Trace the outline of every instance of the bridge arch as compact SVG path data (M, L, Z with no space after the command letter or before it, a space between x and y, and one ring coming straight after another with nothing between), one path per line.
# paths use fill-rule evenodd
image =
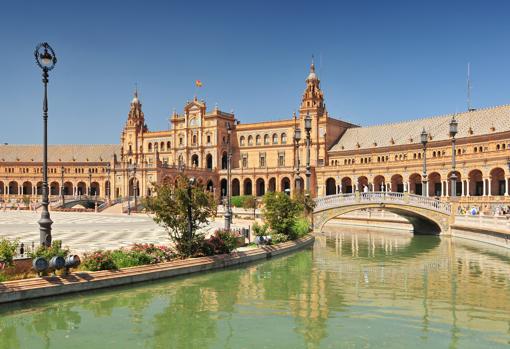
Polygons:
M330 220L346 213L362 209L383 209L403 217L408 220L413 227L415 234L428 234L437 235L441 233L449 232L449 226L451 213L451 209L450 205L433 199L406 193L380 192L361 193L357 192L356 194L341 194L318 198L316 204L313 215L314 222L313 227L315 232L321 232L325 224Z

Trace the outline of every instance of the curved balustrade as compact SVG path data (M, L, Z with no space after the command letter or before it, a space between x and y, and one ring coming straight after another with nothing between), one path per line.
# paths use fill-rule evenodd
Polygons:
M320 197L315 200L316 206L314 210L316 212L331 208L348 205L363 203L397 203L425 208L441 212L447 214L451 214L451 204L439 201L433 198L406 193L394 192L365 192L363 193L356 193L340 194Z

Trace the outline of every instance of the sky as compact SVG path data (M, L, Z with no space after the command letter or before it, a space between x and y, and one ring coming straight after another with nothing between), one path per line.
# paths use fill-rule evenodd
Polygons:
M330 116L361 125L372 125L467 110L466 86L467 64L471 64L472 106L480 108L510 103L510 1L298 1L245 1L130 1L51 1L47 2L35 1L4 1L0 10L0 41L3 49L0 79L0 143L30 144L42 142L42 86L40 69L35 65L33 51L37 43L46 41L55 49L58 60L55 69L50 72L49 93L49 142L55 144L77 143L82 144L118 143L136 83L149 130L168 129L168 118L174 109L181 113L186 102L196 94L212 109L217 104L222 111L233 112L242 123L289 118L298 109L313 54ZM197 90L194 83L198 78L204 86Z

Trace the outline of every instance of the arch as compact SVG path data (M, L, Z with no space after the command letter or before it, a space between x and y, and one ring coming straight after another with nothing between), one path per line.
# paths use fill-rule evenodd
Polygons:
M256 181L256 196L263 196L265 193L265 183L264 179L260 178L259 177Z
M381 175L378 175L374 178L373 183L373 191L385 191L386 189L386 184L385 177Z
M77 183L77 192L76 190L77 195L86 195L87 193L87 188L85 183L81 181Z
M468 176L469 180L469 194L472 196L482 196L484 191L483 189L484 187L484 182L483 175L481 171L477 169L474 169L469 172Z
M22 195L32 195L32 183L28 181L24 181L22 185Z
M0 195L4 195L5 193L5 185L3 181L0 181Z
M268 185L268 191L271 192L275 192L276 190L276 179L275 177L271 177L269 180Z
M287 137L286 133L282 133L281 136L281 144L286 144L287 142Z
M222 160L221 165L222 163L222 168L223 170L227 169L228 165L228 156L226 151L224 151L222 155Z
M456 176L456 196L461 196L462 194L463 181L462 178L461 173L457 171L452 171L448 173L447 178L451 186L451 177L454 172ZM451 187L449 187L449 192L444 194L451 195Z
M441 178L441 175L437 172L433 172L428 175L428 186L429 190L428 195L432 197L433 196L438 196L438 197L442 195L443 191L442 189L443 185Z
M490 171L491 191L490 195L495 196L501 196L505 194L505 189L506 183L505 172L502 168L498 167L494 168Z
M248 138L248 146L252 146L253 144L253 136L249 135Z
M360 176L359 178L358 176L357 186L357 190L361 192L363 192L366 190L364 189L366 186L368 191L368 184L369 186L368 178L365 176Z
M240 184L239 179L235 178L232 181L232 196L239 196L240 194Z
M140 196L140 187L138 179L133 177L134 178L130 178L129 182L129 186L128 191L130 197L139 196ZM136 191L135 189L136 186Z
M160 151L164 151L165 149L165 142L161 141L160 144Z
M99 196L100 194L100 186L98 182L93 182L91 183L90 194L92 196Z
M9 194L16 195L20 194L19 193L19 186L17 182L15 181L10 181L8 185L9 190Z
M171 142L169 141L167 141L166 145L167 151L170 151L171 149Z
M192 167L199 167L199 158L198 154L193 154L191 158L191 163Z
M275 132L272 136L272 144L278 144L278 136Z
M259 135L257 135L255 139L255 143L256 145L260 145L261 143L261 136Z
M268 134L265 134L264 137L264 145L266 145L270 144L270 138Z
M243 183L243 195L252 195L252 181L250 178L246 178Z
M148 152L152 152L152 143L149 142L148 145Z
M109 180L106 180L104 184L105 192L106 197L110 197L111 195L111 184ZM150 196L150 191L148 191L148 196Z
M421 195L423 194L422 181L422 177L419 173L414 173L409 176L409 187L408 191L412 194Z
M206 168L210 170L214 169L213 168L213 158L211 154L207 154L206 157Z
M60 186L58 182L53 181L53 182L50 183L50 195L56 196L60 194L59 191L60 191L59 188Z
M289 192L290 190L290 179L287 177L283 177L281 180L281 191L284 192Z
M241 136L239 142L240 146L244 146L245 144L245 137L243 136Z
M341 180L341 192L344 193L352 193L353 191L352 182L350 177L343 177Z
M64 195L73 195L73 184L70 182L68 181L64 183Z
M224 178L220 180L220 183L221 197L226 197L227 195L227 179Z
M396 192L404 192L404 189L403 176L399 174L396 174L391 177L391 191Z
M304 182L303 178L299 176L300 177L295 177L295 185L296 193L299 189L300 192L303 192L305 190L304 186Z
M335 179L330 177L326 181L326 195L332 195L336 194L336 183Z
M210 191L208 192L213 192L214 190L214 184L212 180L210 179L209 179L206 185L206 190Z
M37 182L35 190L36 191L36 195L42 195L42 181L38 181L40 182Z

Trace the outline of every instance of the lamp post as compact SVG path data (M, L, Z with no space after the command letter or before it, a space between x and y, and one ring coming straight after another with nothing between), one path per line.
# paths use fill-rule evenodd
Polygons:
M294 132L294 142L296 150L296 179L296 189L297 193L300 193L301 189L300 172L300 166L299 149L301 137L301 130L299 127L295 127Z
M193 228L192 207L192 188L195 183L195 178L191 177L193 178L189 178L187 192L188 190L188 205L187 209L188 223L188 236L190 241L193 235Z
M426 159L426 149L428 141L428 134L423 127L423 130L420 135L423 148L423 164L422 185L422 195L424 196L428 196L427 180Z
M106 189L106 194L108 201L110 201L111 193L111 184L110 179L111 167L110 163L107 163L106 168L107 176L107 180L108 186L104 189Z
M225 219L225 230L230 230L230 226L232 221L232 215L230 201L230 194L231 177L230 179L231 173L231 133L232 131L230 123L227 123L227 180L226 196Z
M92 170L90 167L88 170L89 184L87 193L90 198L92 196L91 185L92 174Z
M48 161L47 156L48 152L47 141L47 129L48 109L47 86L49 79L49 73L54 67L57 61L56 56L54 51L48 43L44 42L36 46L35 52L34 52L36 63L42 70L42 80L44 87L43 112L43 172L42 195L42 208L41 217L38 222L40 234L40 244L47 247L51 246L52 237L51 234L51 226L53 222L50 217L48 208L49 204L48 191Z
M137 185L136 172L137 168L136 164L132 164L129 169L129 174L133 173L133 188L134 202L134 206L133 210L135 210L136 212L137 206ZM128 203L129 205L129 201L128 199ZM130 210L129 211L130 213Z
M61 194L62 204L63 206L65 202L64 191L64 179L65 167L63 166L61 166Z
M306 173L305 171L306 179L306 191L310 193L310 179L311 175L310 156L310 147L311 143L310 134L312 126L312 120L309 114L308 112L305 118L306 143Z
M456 153L455 144L456 140L455 137L458 132L458 123L455 118L455 114L451 119L449 126L449 132L450 136L452 139L452 173L450 177L451 183L451 197L454 198L456 197L456 188L457 176L455 172L456 168Z

